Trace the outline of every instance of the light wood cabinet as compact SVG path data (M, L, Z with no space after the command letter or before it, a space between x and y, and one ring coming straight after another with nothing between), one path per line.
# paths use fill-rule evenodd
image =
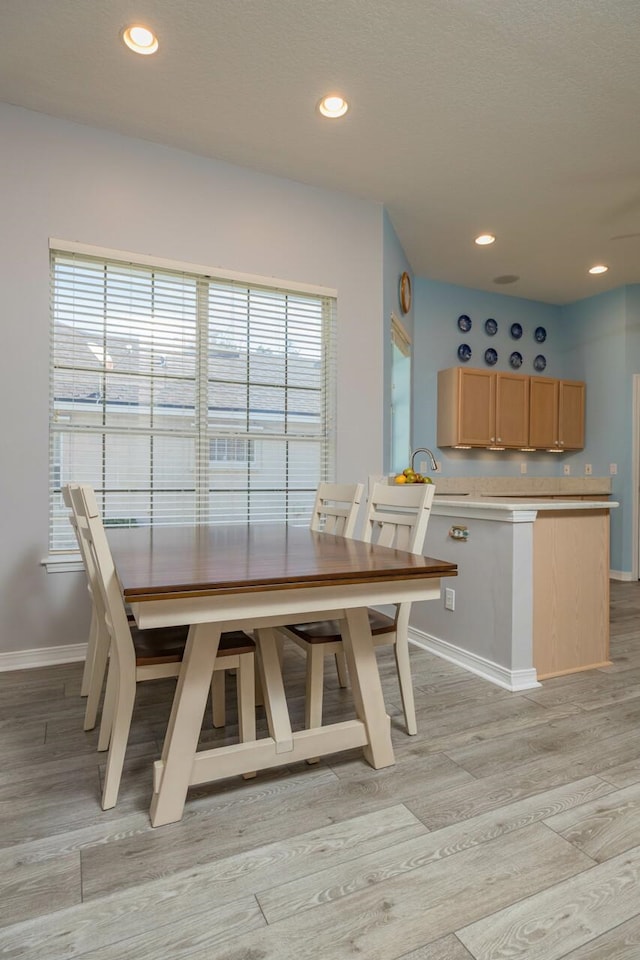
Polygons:
M533 661L539 680L609 665L609 510L545 511L542 506L533 525Z
M531 448L539 449L578 450L584 447L585 386L583 382L528 376L519 374L461 367L453 367L438 372L438 400L437 443L438 447L497 447L510 449Z
M438 375L438 446L469 446L478 447L497 446L515 448L527 445L529 424L529 378L521 375L477 369L456 367L441 371Z
M541 449L577 450L584 448L585 383L578 381L556 380L550 378L530 377L530 407L529 446Z
M513 374L506 372L496 372L496 443L510 448L528 446L529 420L529 377Z

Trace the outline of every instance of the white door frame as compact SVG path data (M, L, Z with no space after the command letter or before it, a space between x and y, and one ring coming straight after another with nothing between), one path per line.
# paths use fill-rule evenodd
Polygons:
M640 580L640 532L639 528L640 522L640 374L633 374L632 457L632 580Z

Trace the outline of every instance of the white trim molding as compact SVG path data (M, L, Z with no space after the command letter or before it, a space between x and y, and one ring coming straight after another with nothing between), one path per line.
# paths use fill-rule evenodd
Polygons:
M639 528L640 522L640 374L633 374L632 439L632 454L631 458L632 472L631 480L633 493L632 500L632 571L629 579L636 580L640 579L640 532Z
M83 661L86 657L87 643L79 643L77 644L69 644L53 647L37 648L16 651L0 652L0 672L4 672L48 666L64 663Z
M84 566L80 554L69 553L65 554L62 553L58 554L50 554L43 558L40 562L46 569L47 573L78 572L84 571Z
M326 297L337 298L337 289L275 278L242 273L208 265L195 264L128 251L117 250L75 241L71 241L49 237L49 248L58 252L84 255L130 263L185 273L211 276L222 280L237 281L253 285L267 286L292 292L297 292Z
M513 692L531 689L540 687L535 668L512 670L491 661L417 629L409 628L409 641L421 648L466 670L496 685Z
M623 582L634 581L638 579L636 575L632 572L610 570L609 575L610 579Z

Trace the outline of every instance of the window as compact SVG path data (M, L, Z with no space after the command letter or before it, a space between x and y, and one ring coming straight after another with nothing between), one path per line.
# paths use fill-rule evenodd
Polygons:
M210 440L210 449L209 458L211 462L224 464L227 463L251 463L255 462L255 441L246 439L239 439L219 438Z
M278 520L307 522L318 481L334 477L335 301L331 296L285 289L57 249L51 252L52 304L52 368L50 448L51 551L75 549L60 488L70 481L90 483L95 487L106 523L127 525Z
M397 473L406 467L411 448L410 436L411 424L411 339L409 334L396 316L392 313L391 322L392 356L391 379L391 469Z

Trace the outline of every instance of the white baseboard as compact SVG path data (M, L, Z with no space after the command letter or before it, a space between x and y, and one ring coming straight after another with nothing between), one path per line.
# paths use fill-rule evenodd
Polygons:
M486 680L512 692L540 687L535 669L510 670L487 659L432 636L414 628L409 628L409 641L441 658L453 663Z
M20 651L0 652L0 672L19 670L72 662L83 661L86 656L87 643L60 645L55 647L36 648Z
M614 580L619 581L632 581L636 579L631 572L620 571L610 570L609 577Z

